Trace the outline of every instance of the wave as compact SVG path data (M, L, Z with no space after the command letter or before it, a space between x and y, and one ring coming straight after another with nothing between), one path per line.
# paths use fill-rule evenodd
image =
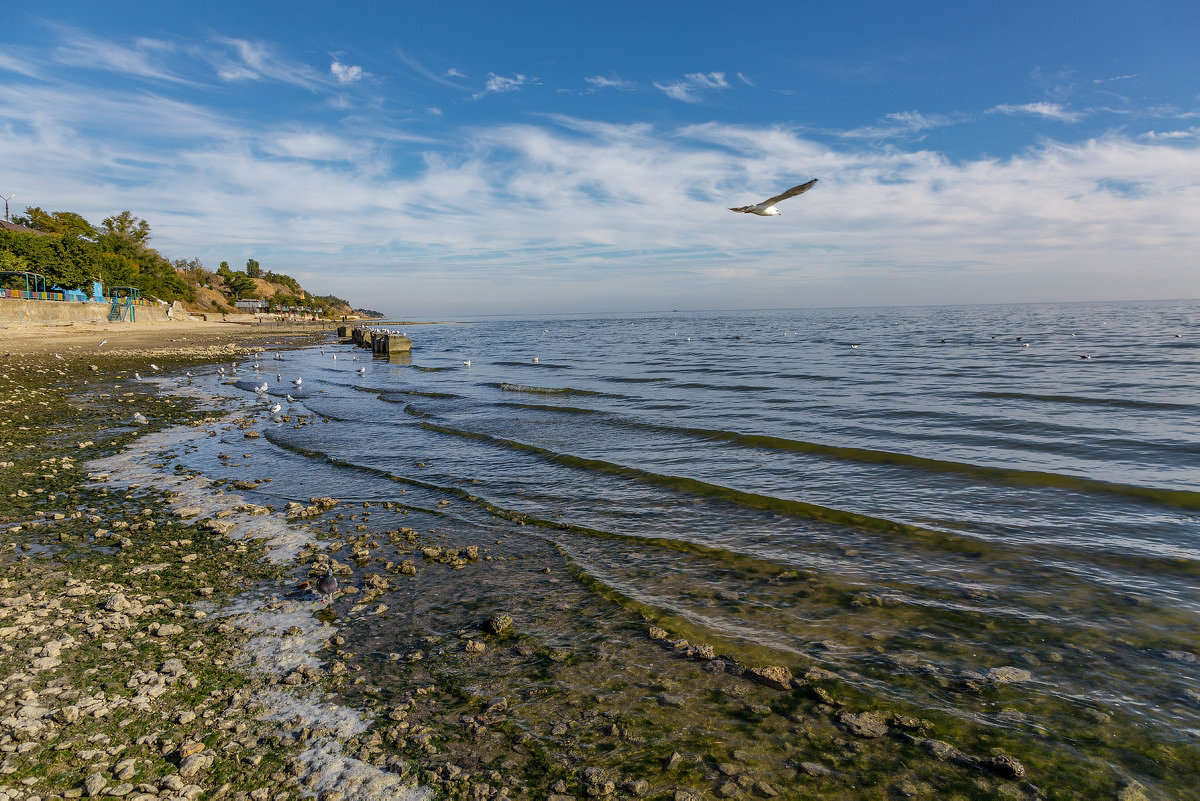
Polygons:
M605 394L596 391L577 389L569 387L551 388L502 382L497 386L503 391L547 395L582 396L599 396Z
M735 391L766 391L777 389L777 387L762 386L756 385L726 385L691 382L678 382L675 386L688 389L718 390Z
M1087 396L1034 394L1030 393L981 391L972 394L976 397L986 398L1020 400L1094 406L1102 406L1138 410L1194 411L1200 408L1195 404L1116 398L1100 398Z
M503 361L499 361L494 363L501 366L518 367L524 367L540 369L571 369L571 365L551 363L533 362Z

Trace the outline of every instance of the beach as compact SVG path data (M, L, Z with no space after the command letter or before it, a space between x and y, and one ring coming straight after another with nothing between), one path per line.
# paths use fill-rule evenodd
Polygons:
M1052 323L1022 311L1039 351L944 325L935 335L915 329L922 312L833 313L480 321L420 329L411 355L373 358L328 334L214 327L85 334L5 340L0 412L4 417L5 583L0 589L6 737L0 784L15 799L119 794L123 797L518 798L916 798L1173 797L1196 769L1187 736L1194 709L1188 506L1195 494L1154 483L1176 456L1121 460L1087 480L1049 427L1040 472L1014 470L1013 442L997 435L989 446L1009 469L954 457L959 430L1002 429L986 361L1019 401L1079 405L1097 426L1115 424L1084 385L1048 399L1022 390L1044 371L1063 387L1078 343L1056 307ZM859 387L909 387L928 378L933 361L970 364L973 384L891 393L889 451L844 424L862 393L878 416L883 394ZM1190 409L1173 385L1142 384L1138 401L1161 429ZM904 424L910 398L941 391L937 447L917 442L932 429ZM1146 334L1147 353L1188 362L1191 343ZM783 404L806 382L817 385L800 416ZM329 568L339 583L328 604L311 586ZM819 429L824 413L836 428L802 441L783 424ZM989 414L958 425L949 414L979 407ZM995 310L994 325L1013 325L1017 311ZM974 308L962 316L974 328L986 314ZM880 431L856 405L863 432ZM1120 539L1134 520L1144 538ZM598 337L620 346L595 353Z
M366 746L354 739L367 728L360 715L325 702L312 688L337 660L315 659L315 651L332 645L333 632L311 615L312 593L265 602L264 610L246 596L289 580L281 557L269 558L271 546L292 554L308 533L192 474L159 477L146 465L159 448L177 446L184 431L239 424L221 408L164 394L151 376L251 354L267 343L285 346L312 339L312 328L270 331L218 324L167 324L141 327L101 326L99 330L5 329L0 372L5 446L1 469L5 569L0 584L0 659L4 758L0 766L0 798L19 799L109 796L131 798L282 798L315 793L336 799L343 783L370 797L406 797L406 770L388 772L347 753ZM130 423L135 410L149 421L144 427Z

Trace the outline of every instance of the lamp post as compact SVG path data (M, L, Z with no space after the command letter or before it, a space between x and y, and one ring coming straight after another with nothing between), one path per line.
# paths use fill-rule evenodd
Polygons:
M5 206L5 221L8 222L9 220L9 201L16 196L15 194L5 197L4 196Z

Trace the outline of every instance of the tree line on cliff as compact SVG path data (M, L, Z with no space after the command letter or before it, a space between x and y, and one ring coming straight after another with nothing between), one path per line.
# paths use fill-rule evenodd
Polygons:
M90 291L95 280L107 287L126 286L138 288L143 296L171 302L178 300L198 310L233 311L233 301L256 298L267 301L269 308L303 307L327 314L351 314L350 303L334 296L312 296L292 277L263 269L257 260L249 259L243 272L231 269L226 261L214 272L207 270L197 258L170 260L148 245L152 233L149 223L127 211L105 218L97 227L75 212L48 212L38 207L27 207L25 215L13 220L30 231L0 229L0 271L34 272L46 277L47 286Z

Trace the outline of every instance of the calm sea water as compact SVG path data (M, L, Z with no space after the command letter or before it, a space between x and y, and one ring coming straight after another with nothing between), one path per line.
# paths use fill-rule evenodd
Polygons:
M959 722L976 732L994 728L1030 737L1152 785L1161 780L1132 745L1093 742L1096 729L1113 720L1132 739L1194 746L1200 725L1200 301L490 318L440 325L389 325L413 337L412 356L383 359L334 343L243 370L228 392L245 393L266 374L275 396L293 391L295 408L329 420L316 427L266 423L272 456L229 468L201 451L188 458L213 474L272 476L270 495L277 502L317 495L405 505L403 523L456 543L483 542L522 566L501 577L430 577L397 604L405 614L360 628L364 649L403 652L462 631L481 610L508 609L527 634L564 645L618 640L628 621L649 619L746 662L830 669L863 696ZM996 689L987 672L1008 665L1029 672L1028 680ZM575 682L604 684L601 668ZM302 375L301 392L286 383Z

